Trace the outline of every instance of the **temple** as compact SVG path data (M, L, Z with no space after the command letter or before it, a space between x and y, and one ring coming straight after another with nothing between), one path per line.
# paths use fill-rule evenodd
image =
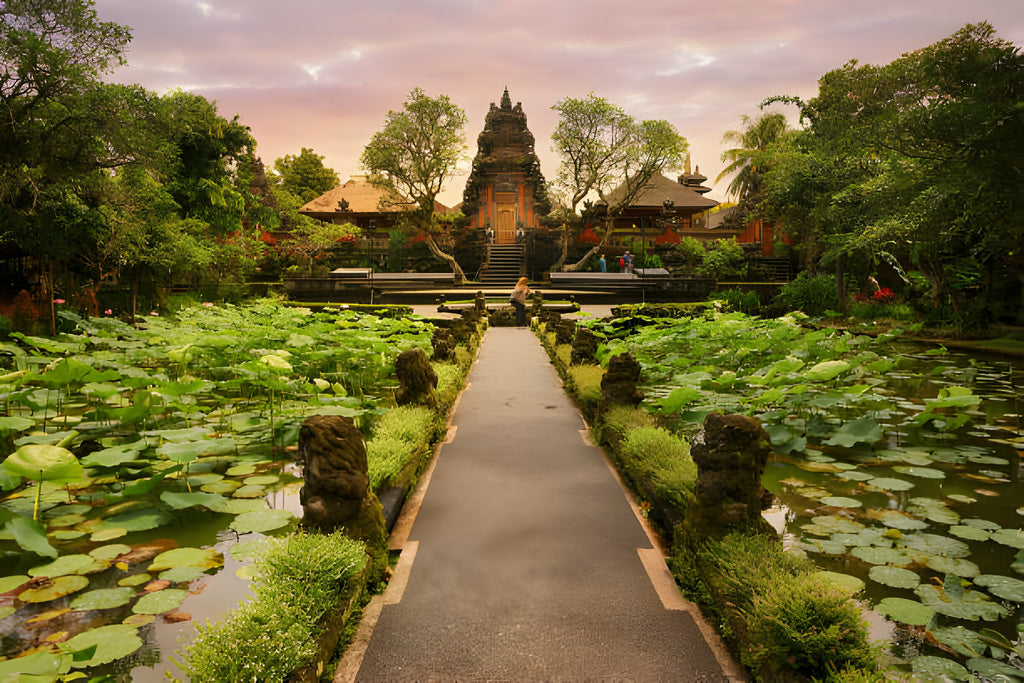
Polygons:
M469 220L469 229L486 228L496 244L511 244L516 242L518 232L538 226L538 219L549 212L550 208L546 193L545 182L534 148L535 140L528 128L526 116L519 101L513 106L506 86L499 106L491 103L484 127L478 138L478 149L464 193L461 211Z

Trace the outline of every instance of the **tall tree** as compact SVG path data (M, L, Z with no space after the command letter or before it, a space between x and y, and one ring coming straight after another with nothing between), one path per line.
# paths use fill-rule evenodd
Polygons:
M324 157L315 153L312 149L303 147L298 155L286 155L274 161L274 168L278 180L283 188L300 199L303 205L339 185L339 178L336 172L323 164Z
M361 156L361 164L370 174L370 180L374 185L387 191L391 205L409 207L408 215L414 227L423 232L429 249L435 257L448 263L458 283L465 282L465 275L454 256L442 250L434 237L439 228L434 220L436 198L458 171L460 163L466 159L466 143L464 129L467 119L464 111L445 95L433 99L418 87L411 91L401 111L389 110L382 129L374 134Z
M788 125L784 115L777 112L770 112L753 119L745 115L741 115L741 121L745 126L743 131L729 130L723 136L723 144L736 145L722 152L721 160L729 163L715 179L716 183L731 175L735 175L728 188L728 192L734 196L738 202L759 192L763 170L758 162L763 153L786 132Z
M560 114L553 137L555 151L562 157L556 183L568 199L570 212L574 214L586 198L596 198L602 207L605 227L601 242L592 248L576 263L563 267L570 237L568 227L564 231L562 256L552 268L562 267L569 272L582 267L593 254L604 247L610 237L615 218L636 199L650 180L661 172L681 168L689 145L672 124L664 120L636 121L619 107L592 93L585 98L564 98L551 108Z

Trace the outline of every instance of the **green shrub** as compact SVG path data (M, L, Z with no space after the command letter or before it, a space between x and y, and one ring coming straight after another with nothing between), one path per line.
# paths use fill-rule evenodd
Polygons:
M379 418L373 430L373 437L366 442L369 483L373 491L378 491L400 474L420 448L431 442L435 433L435 416L432 410L424 406L400 406L390 410Z
M725 303L730 311L737 311L749 314L754 314L760 309L760 303L757 293L752 291L745 291L737 287L711 294L708 298L709 301L721 301Z
M600 442L616 445L631 431L643 427L654 427L654 417L643 408L620 405L612 405L601 415L598 426L600 430Z
M804 574L771 586L754 596L749 610L748 625L751 641L754 645L754 661L767 660L774 669L789 668L809 677L823 677L832 669L869 667L874 664L875 655L868 640L866 623L862 621L860 609L845 593L814 575Z
M798 274L795 279L783 286L777 300L786 310L799 310L810 316L820 315L827 310L839 308L836 292L836 279L834 274L826 274L814 276L809 276L805 271Z
M267 551L256 560L253 598L215 622L197 626L197 635L185 649L181 668L194 681L260 680L284 680L293 672L310 663L316 653L316 638L320 631L318 623L328 612L340 604L351 589L346 580L360 572L366 564L366 553L362 544L337 532L331 535L298 533L283 539L269 539Z
M561 344L555 350L555 358L559 367L566 368L571 364L572 348L572 344Z
M373 438L394 438L405 442L412 446L428 443L433 438L435 417L432 410L425 406L399 406L389 410L379 418L374 427Z
M675 251L679 255L685 266L692 270L702 269L706 252L707 251L704 243L690 236L682 236L679 243L675 247Z
M366 446L367 454L369 485L377 493L405 468L415 451L415 447L400 439L389 437L375 437L367 442Z
M567 383L570 389L580 403L585 407L592 408L602 401L601 382L605 369L598 365L583 365L571 366L567 365Z
M617 317L627 317L641 315L653 318L695 318L702 317L709 311L714 311L714 305L706 302L673 303L658 303L624 304L612 310Z
M703 265L709 276L719 280L744 276L746 272L747 261L743 248L733 238L726 240L717 240L708 248L704 255Z
M463 372L459 365L447 363L435 363L433 368L438 378L435 394L440 406L445 410L453 404L463 386L464 377Z
M624 465L634 477L645 476L650 479L657 493L664 498L671 501L681 508L685 508L685 492L692 490L697 476L697 467L690 456L688 444L683 440L663 428L646 426L629 431L619 451Z

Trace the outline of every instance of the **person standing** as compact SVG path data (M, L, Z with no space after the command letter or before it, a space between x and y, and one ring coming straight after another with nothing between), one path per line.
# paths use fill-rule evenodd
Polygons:
M524 326L526 323L526 299L532 292L528 285L527 277L521 277L513 289L510 295L510 304L514 307L516 316L516 326Z
M634 269L633 266L634 262L634 258L632 254L627 250L624 255L625 267L625 272L632 273Z
M607 273L607 263L604 255L602 254L598 260L598 264L599 272L603 273Z

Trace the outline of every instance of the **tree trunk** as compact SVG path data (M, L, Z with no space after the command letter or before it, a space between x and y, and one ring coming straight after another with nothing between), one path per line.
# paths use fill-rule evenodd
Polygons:
M571 231L568 225L563 223L562 227L561 252L559 259L549 267L549 271L554 272L558 272L562 270L567 256L569 242Z
M848 313L848 305L846 293L843 253L838 253L836 260L836 292L839 309L844 315Z
M51 336L56 336L55 317L55 305L54 301L55 297L53 271L53 263L52 259L47 259L47 270L48 286L43 289L48 289L49 295L49 303L48 307L50 315L50 332Z
M575 263L564 267L564 272L574 272L580 269L584 266L591 256L605 248L613 231L614 222L614 218L610 218L605 221L606 224L604 234L599 244L598 244L587 251L580 260Z
M427 246L430 251L435 257L448 263L455 277L455 284L460 285L464 284L466 280L464 272L453 256L442 251L435 241L433 237L430 233L425 231L427 239Z

